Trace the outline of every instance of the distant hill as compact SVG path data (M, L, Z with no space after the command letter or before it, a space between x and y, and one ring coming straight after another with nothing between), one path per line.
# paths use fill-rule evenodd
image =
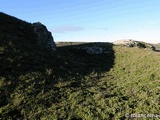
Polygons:
M160 53L155 51L136 47L128 47L121 45L115 45L111 43L72 43L65 42L56 43L56 51L45 45L52 42L44 41L52 39L51 35L49 38L40 33L44 39L38 39L37 35L34 30L33 24L29 23L3 13L0 13L0 119L5 120L17 120L15 119L24 120L69 120L108 120L113 119L117 120L132 119L133 115L146 114L159 115L160 105L160 76L159 72L160 66ZM47 31L49 36L50 34L42 24L42 29Z

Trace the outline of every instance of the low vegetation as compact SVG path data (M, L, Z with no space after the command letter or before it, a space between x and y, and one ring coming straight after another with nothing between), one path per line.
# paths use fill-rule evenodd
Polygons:
M36 40L32 31L30 24L23 21L19 22L19 27L17 24L17 19L9 19L3 16L4 20L0 19L0 25L4 29L0 29L0 61L1 59L0 68L0 119L5 120L19 119L30 120L34 119L47 120L107 120L111 119L116 120L132 119L128 116L135 113L140 114L160 114L160 76L159 72L160 68L160 53L154 51L142 49L135 47L116 46L110 43L85 43L76 45L76 44L70 46L60 45L55 53L37 45ZM87 46L99 46L105 49L106 53L96 54L89 54L84 50L77 49L77 47L85 47ZM25 29L18 29L24 24L26 25ZM149 118L150 119L156 119L153 117ZM142 118L140 119L144 120L147 118Z

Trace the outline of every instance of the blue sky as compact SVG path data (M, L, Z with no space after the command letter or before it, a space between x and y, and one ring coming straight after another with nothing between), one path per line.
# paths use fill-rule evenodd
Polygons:
M55 41L57 42L62 41L79 41L106 42L112 42L121 39L133 39L146 42L153 43L160 43L160 0L13 0L15 1L8 0L4 0L0 5L0 11L6 13L32 23L38 21L46 25L49 30L51 31Z

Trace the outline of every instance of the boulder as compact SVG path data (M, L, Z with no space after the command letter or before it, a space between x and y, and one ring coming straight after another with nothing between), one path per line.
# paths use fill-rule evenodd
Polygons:
M51 32L48 31L45 25L41 24L40 22L37 22L32 24L33 26L34 32L37 38L37 40L38 44L39 44L46 47L47 48L51 49L52 51L56 51L56 46L54 42L54 40L52 36Z

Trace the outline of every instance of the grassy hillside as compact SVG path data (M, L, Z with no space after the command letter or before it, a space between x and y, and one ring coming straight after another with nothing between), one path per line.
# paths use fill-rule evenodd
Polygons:
M31 119L52 120L107 120L111 119L116 120L132 119L127 117L131 114L160 114L160 76L159 72L160 68L160 53L148 50L140 49L136 47L131 48L120 46L115 46L110 43L87 43L68 45L58 45L57 52L54 53L41 46L38 46L32 28L31 24L10 16L0 13L0 72L0 120L18 119L33 120ZM93 46L97 46L105 49L107 52L100 54L87 54L86 50L76 48L91 47Z

